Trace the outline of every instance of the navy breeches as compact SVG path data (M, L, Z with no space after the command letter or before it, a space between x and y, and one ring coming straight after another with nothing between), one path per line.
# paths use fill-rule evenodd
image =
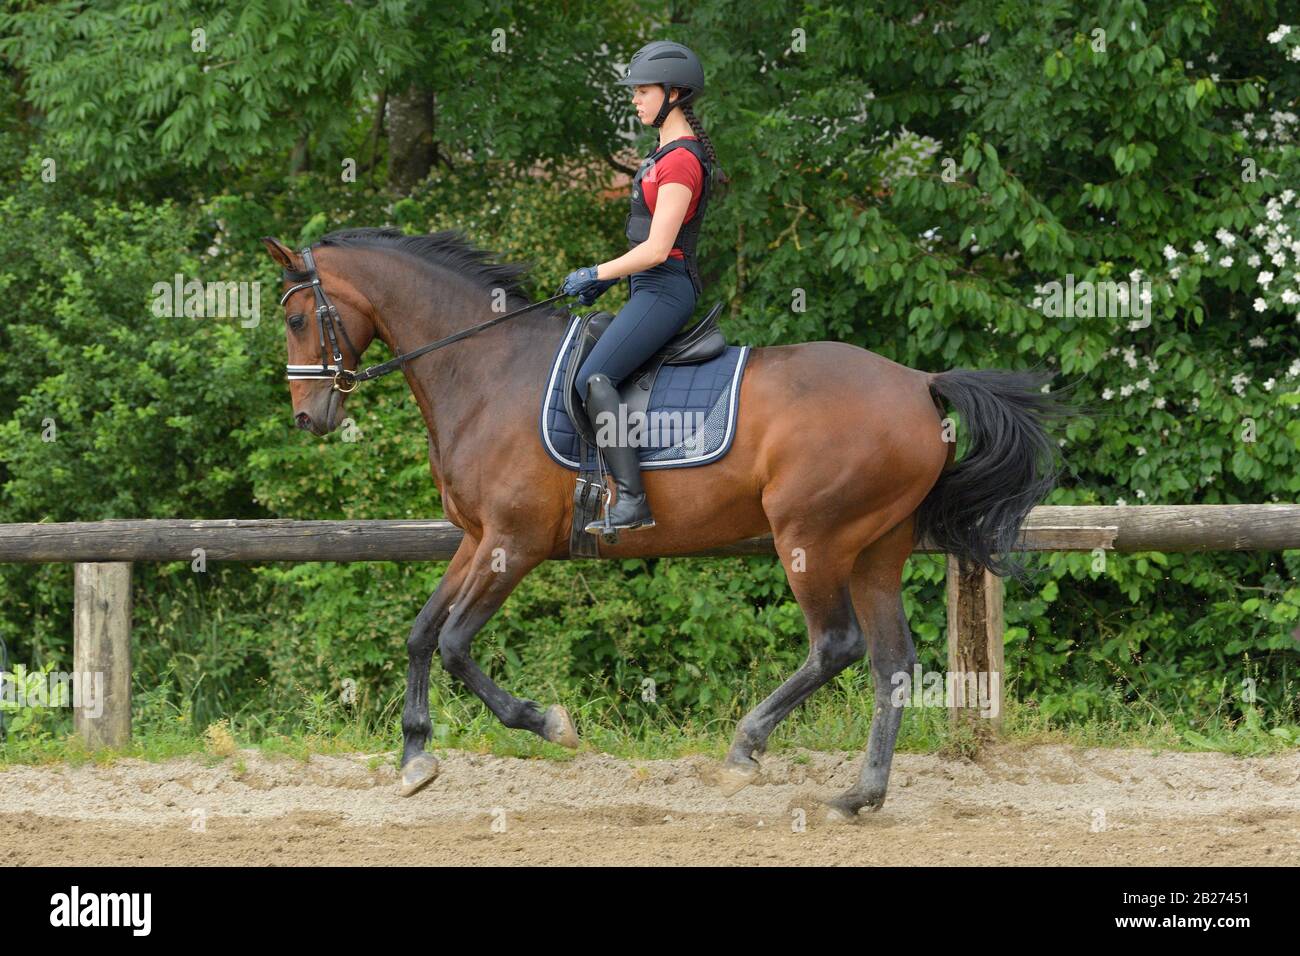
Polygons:
M630 298L594 346L578 373L575 384L581 398L586 402L588 377L603 372L615 387L647 360L685 325L695 311L696 297L683 261L670 257L664 263L630 276Z

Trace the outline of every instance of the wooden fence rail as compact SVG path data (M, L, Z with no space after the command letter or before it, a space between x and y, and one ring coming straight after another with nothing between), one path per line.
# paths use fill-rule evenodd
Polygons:
M93 718L77 711L76 728L90 746L125 747L130 737L130 680L131 563L142 561L293 561L438 561L452 558L463 533L446 520L295 521L291 520L120 520L116 521L0 525L0 562L75 563L74 672L103 674L102 714ZM1300 550L1300 504L1107 507L1101 506L1043 506L1033 509L1025 523L1019 550L1105 552L1253 550ZM997 731L1002 710L1003 635L1002 580L982 569L962 566L950 555L947 569L949 671L993 675L988 688L996 695L980 726ZM769 535L681 557L775 555L772 539ZM975 702L962 697L960 693L950 712L954 721L976 719ZM935 554L935 548L923 540L917 550Z

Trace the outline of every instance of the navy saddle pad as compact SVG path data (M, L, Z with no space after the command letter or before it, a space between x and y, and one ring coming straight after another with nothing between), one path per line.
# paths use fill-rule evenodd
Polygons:
M665 365L660 369L652 390L639 451L643 469L689 467L715 462L728 452L735 434L740 386L750 346L728 346L719 356L703 362L686 365ZM553 461L575 471L585 465L592 468L593 448L581 439L565 409L563 391L566 367L583 316L575 314L555 355L541 405L540 432L543 444Z

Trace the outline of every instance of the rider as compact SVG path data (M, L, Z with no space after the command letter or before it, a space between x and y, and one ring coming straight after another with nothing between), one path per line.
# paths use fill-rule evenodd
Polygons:
M571 272L563 288L586 306L628 274L631 297L598 340L574 379L601 452L619 493L606 514L614 529L653 527L654 523L641 480L637 446L618 442L631 426L618 423L619 384L676 334L692 316L702 288L696 258L696 241L705 214L716 156L690 105L704 90L704 70L696 54L678 42L654 41L638 50L618 84L633 87L633 102L640 120L660 129L658 145L649 151L632 181L631 208L625 225L630 251L615 259ZM606 530L603 520L590 522L584 530L598 534ZM602 429L599 422L614 424Z

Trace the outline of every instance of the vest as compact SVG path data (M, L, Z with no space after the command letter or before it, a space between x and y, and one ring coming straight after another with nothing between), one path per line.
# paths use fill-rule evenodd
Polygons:
M625 231L631 249L643 242L649 237L652 214L645 200L640 184L643 177L653 164L675 148L687 148L700 161L703 172L703 185L695 213L690 221L682 224L672 246L681 249L685 266L697 298L702 294L703 288L699 275L696 254L698 237L709 197L712 171L702 144L694 139L677 139L650 153L638 169L632 181L631 208L626 220Z

